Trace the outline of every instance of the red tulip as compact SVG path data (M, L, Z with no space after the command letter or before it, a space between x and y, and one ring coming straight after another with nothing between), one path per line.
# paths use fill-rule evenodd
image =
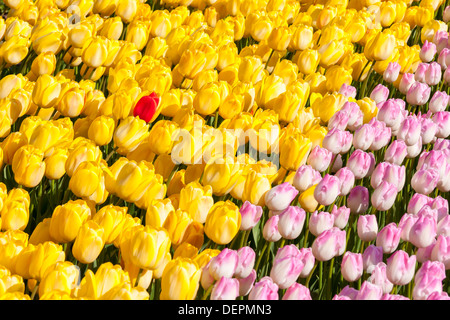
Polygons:
M136 118L138 115L140 119L142 119L148 123L152 120L156 112L160 99L156 94L157 93L152 92L151 94L147 96L143 96L136 104L134 108L133 114Z

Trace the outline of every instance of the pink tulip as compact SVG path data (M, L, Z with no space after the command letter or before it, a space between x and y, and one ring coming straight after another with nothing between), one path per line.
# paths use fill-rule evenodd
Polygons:
M349 98L349 97L354 98L356 97L357 91L355 87L344 83L341 87L339 91L339 93Z
M448 66L450 63L450 49L446 48L445 48L441 50L441 51L438 55L437 61L443 70L446 70Z
M410 300L409 298L399 294L393 294L385 293L381 298L381 300L397 300L399 301Z
M240 208L241 220L240 230L249 230L253 228L259 221L261 218L263 211L261 206L257 206L252 204L248 201L245 201Z
M436 45L432 42L425 40L419 54L420 59L424 62L431 62L434 58L437 52Z
M413 83L415 83L414 74L412 73L404 73L400 81L399 86L399 91L404 94L407 94Z
M426 83L430 86L434 86L438 84L441 80L442 76L442 71L440 65L436 62L431 62L427 70L426 69L425 77Z
M330 151L317 145L311 151L307 159L307 164L309 165L316 170L320 172L323 172L327 170L330 165L333 155Z
M445 84L449 85L450 83L450 68L446 68L448 69L445 69L443 77L444 81ZM449 55L448 53L448 59L450 59L450 50L448 51ZM448 49L447 48L443 50L443 51Z
M449 215L449 207L448 200L440 196L435 197L430 203L432 209L437 210L438 214L438 218L437 220L439 221Z
M338 170L335 174L336 177L339 178L340 184L340 196L344 196L348 195L348 194L353 187L355 183L355 176L353 172L347 167L342 167L342 168Z
M371 283L379 286L382 290L383 294L386 294L391 292L393 288L393 283L387 278L387 274L386 273L387 267L385 263L384 262L380 262L374 266L370 276L367 280L367 281Z
M309 231L316 237L320 235L321 233L334 227L334 215L325 211L316 211L311 214L308 227L309 227Z
M348 116L349 117L347 125L347 129L354 131L362 125L364 116L357 103L352 101L349 101L345 102L340 110L341 112L345 112Z
M365 280L362 284L357 296L356 295L356 300L380 300L383 294L382 288L379 286L371 283Z
M273 264L270 272L270 276L275 283L282 289L286 289L296 282L304 266L303 262L302 262L299 250L295 245L288 245L281 248L279 248L274 258Z
M256 279L257 274L255 269L253 269L250 273L250 275L245 278L237 278L237 279L239 282L239 296L244 296L248 295L251 290Z
M450 236L450 215L448 215L440 219L440 220L437 224L437 229L436 231L437 235Z
M302 192L306 190L312 186L318 183L319 183L322 178L321 174L316 170L314 169L309 165L302 165L297 169L296 173L293 178L293 184L298 191Z
M430 118L426 118L424 117L420 119L421 125L421 136L422 144L424 145L430 143L435 139L437 131L438 131L438 125Z
M375 130L371 125L367 124L364 124L354 132L353 139L353 145L355 149L359 149L364 151L369 149L371 145L372 145L375 138Z
M429 110L433 113L435 113L441 111L445 111L449 103L449 95L444 91L436 91L430 100L429 105Z
M336 128L332 128L334 129L329 130L323 139L322 144L324 148L328 150L334 154L342 154L346 153L350 149L352 142L353 137L350 131L340 130Z
M376 265L383 262L383 251L382 247L374 246L376 245L370 244L364 251L362 255L363 261L363 269L368 273L372 273Z
M439 172L434 169L420 169L413 174L411 181L411 187L416 191L414 192L420 193L426 195L430 194L437 186L439 179Z
M322 205L327 206L333 203L340 194L340 183L339 178L333 175L326 174L320 182L319 182L314 190L314 197L318 203Z
M286 209L291 203L298 194L300 192L296 188L289 183L288 182L284 182L270 189L265 195L265 203L269 210L276 211L281 211Z
M419 63L415 72L414 75L415 80L422 83L426 83L426 72L429 67L429 63L425 63L421 62L423 63Z
M420 214L415 222L411 227L409 236L409 240L414 246L418 247L427 247L433 243L437 234L437 225L436 221L430 216L424 214Z
M398 165L402 164L407 154L407 147L405 142L401 140L394 140L388 147L385 152L384 156L384 160L391 163Z
M445 292L440 292L434 291L436 292L432 292L428 297L427 300L450 300L450 296Z
M434 241L430 246L423 248L417 248L416 253L417 260L419 263L423 263L426 261L431 260L431 258L432 250L433 250L436 243L436 241Z
M352 282L358 280L362 276L363 272L363 263L362 254L358 253L353 253L348 251L344 253L341 264L341 271L343 278L347 281Z
M358 294L358 290L347 285L337 294L333 297L333 300L355 300Z
M233 278L222 277L220 280L215 283L211 292L211 300L235 300L239 295L239 282L237 279Z
M448 7L445 7L443 14L443 20L446 24L447 23L450 21L450 6L446 6Z
M399 75L401 68L400 64L397 62L389 62L387 67L383 73L383 78L386 82L390 83L394 83L397 79Z
M300 278L307 278L312 270L313 270L315 263L315 258L312 252L312 247L307 247L309 248L300 248L299 250L301 259L304 265L304 266L300 274Z
M420 155L416 169L418 170L423 169L433 169L437 171L439 175L439 181L443 178L446 172L445 168L447 163L447 158L444 152L439 150L432 150L424 152Z
M406 143L407 146L411 146L417 143L421 135L421 122L419 118L415 116L407 116L402 122L397 133L397 139L402 140Z
M383 227L377 234L376 242L376 246L382 247L383 253L388 254L393 253L397 248L400 240L401 230L394 221Z
M234 273L234 277L240 278L244 278L248 277L253 269L255 263L255 259L256 255L254 250L250 247L249 246L245 246L240 248L237 250L238 257L238 261L237 266Z
M275 283L273 281L269 276L264 276L264 277L254 284L254 285L248 296L248 300L277 300L279 299L278 294L278 285Z
M212 259L205 265L207 266L203 267L200 280L200 283L203 289L206 290L212 285L213 285L216 280L214 278L210 271L210 267L212 260Z
M379 84L375 86L370 95L370 98L375 101L376 104L386 101L389 95L389 89L385 86L381 84Z
M375 240L378 232L378 223L376 217L377 216L370 214L372 215L361 215L358 217L357 226L357 231L358 235L362 241L369 242Z
M427 103L431 93L431 89L429 85L425 83L422 83L418 81L414 82L409 89L406 94L406 101L410 104L415 106L419 105L419 106L423 105Z
M399 101L399 99L389 99L379 105L378 109L377 118L380 121L385 122L386 126L390 127L393 132L396 132L399 128L404 118L405 107L404 103Z
M353 151L350 156L347 162L347 168L351 170L354 175L355 179L361 179L371 174L372 165L374 165L374 158L372 153L363 151L363 150L358 149Z
M345 251L346 243L346 232L336 227L330 229L323 232L317 237L315 239L312 245L312 252L315 258L320 261L326 261L330 260L334 257L342 255Z
M347 199L347 205L350 209L352 214L361 214L367 211L367 210L369 206L369 192L367 188L363 186L355 186L350 192Z
M397 187L393 184L386 181L382 181L380 185L374 190L371 196L371 202L372 206L376 208L379 211L386 211L390 209L393 205L396 199L398 192Z
M437 238L436 243L435 243L431 252L431 259L435 261L439 261L443 263L445 267L446 270L450 269L450 237L439 235Z
M418 270L414 278L413 299L416 300L427 300L430 295L435 292L442 293L442 282L445 278L445 266L441 262L437 261L425 261L422 265Z
M347 112L340 110L338 110L330 119L328 122L327 127L330 130L334 128L341 130L346 130L350 118Z
M345 206L337 207L335 204L332 209L331 213L334 217L334 226L343 229L346 227L349 219L350 213L350 209Z
M376 151L381 149L386 146L390 142L392 135L392 129L385 124L384 122L379 120L374 117L369 121L369 125L370 125L374 128L375 134L374 139L369 149L369 150Z
M387 266L386 271L387 277L393 284L398 285L405 285L409 283L413 279L415 270L416 260L416 256L414 255L409 256L405 251L401 250L396 250L387 260Z
M446 111L440 111L435 113L432 117L432 121L437 124L437 128L436 137L445 139L449 137L450 133L450 112Z
M439 53L445 48L447 47L448 39L448 32L443 30L440 30L436 31L433 37L433 42L436 46L438 54Z
M275 242L281 239L282 237L278 229L279 215L273 215L268 219L264 225L263 230L263 236L266 241Z
M238 265L239 257L237 251L232 249L224 248L218 255L212 258L210 262L209 271L215 280L219 280L222 277L232 278Z
M412 214L416 214L421 210L423 206L428 204L432 204L433 200L433 198L432 198L420 193L415 193L411 198L408 203L407 210L407 212Z
M290 206L279 215L278 228L279 232L283 238L292 240L297 238L300 234L303 228L306 217L306 213L305 210L297 206Z
M414 214L405 213L401 218L398 225L401 230L401 234L400 238L404 241L408 241L409 243L409 237L411 228L418 219L418 215Z
M387 162L380 162L376 167L372 173L370 182L371 186L375 189L379 187L383 181L390 183L396 186L398 192L402 190L404 186L406 173L404 166L401 166Z
M308 288L301 284L297 282L293 284L288 288L283 296L282 300L312 300L309 288Z

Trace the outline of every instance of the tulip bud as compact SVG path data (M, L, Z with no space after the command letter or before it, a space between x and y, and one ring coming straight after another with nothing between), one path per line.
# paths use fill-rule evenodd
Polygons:
M193 300L198 292L199 282L202 272L202 271L195 262L187 258L179 258L169 261L164 270L161 277L161 291L160 300Z
M441 80L442 76L442 73L440 65L436 62L431 62L425 73L425 79L426 83L430 86L434 86L438 84Z
M370 95L370 98L375 101L376 104L386 101L389 95L389 90L387 87L380 84L378 84L372 91Z
M320 174L317 170L313 169L312 166L308 165L301 165L297 170L295 175L293 179L293 185L301 192L303 192L312 186L318 183L319 183L322 178Z
M344 253L346 245L346 232L336 227L334 227L321 233L314 241L312 245L312 251L316 259L320 261L327 261L332 259L333 257L341 255Z
M404 73L399 83L399 91L404 94L406 95L409 91L409 90L415 81L414 74L412 73Z
M278 292L279 288L277 284L272 281L271 277L266 276L262 277L259 281L255 283L248 296L248 300L278 300Z
M294 283L287 289L283 296L282 300L312 300L309 289L303 285L299 283Z
M322 180L318 183L314 191L314 196L318 203L325 206L332 204L340 193L340 182L338 177L332 175L326 174Z
M240 230L249 230L253 228L259 221L262 215L263 209L259 206L254 205L249 202L250 201L245 201L241 207L239 211L241 215L241 223Z
M263 229L263 236L266 241L275 242L281 239L282 237L278 229L278 225L280 217L279 215L272 215L265 223Z
M350 192L347 199L347 205L350 209L352 214L360 214L366 212L368 208L369 204L369 192L367 188L362 186L355 186Z
M334 217L334 226L343 229L346 227L350 214L350 209L344 206L338 208L335 204L332 209L331 213Z
M364 281L362 284L360 289L355 299L356 300L380 300L383 294L383 291L381 287L368 281Z
M386 274L389 281L396 285L405 285L409 283L413 279L415 270L416 260L416 255L409 256L405 251L401 250L396 250L387 260Z
M372 173L373 169L374 161L374 157L372 153L365 152L359 149L353 151L348 160L347 165L348 169L351 170L355 177L355 179L361 179L367 176Z
M416 81L416 82L411 85L406 94L406 99L409 104L414 105L423 105L427 103L429 99L431 91L431 89L427 84Z
M432 113L436 113L441 111L445 111L449 103L450 99L449 95L446 92L442 91L436 91L430 100L429 105L429 109Z
M389 62L387 67L383 73L383 79L387 82L392 84L393 83L396 81L399 75L401 68L400 64L397 62Z
M388 280L386 272L387 267L385 263L384 262L380 262L374 266L372 271L371 272L371 276L366 280L369 282L373 284L377 285L381 287L384 294L388 294L392 291L394 284Z
M327 170L331 162L333 154L329 151L326 149L319 146L315 146L312 150L308 157L307 162L307 164L311 166L314 169L320 172L325 172L323 171Z
M420 51L420 59L424 62L431 62L434 58L436 54L437 50L436 49L436 45L432 42L425 40L425 41Z
M239 230L241 222L241 215L239 211L239 208L230 201L222 202L224 201L219 201L212 206L206 218L204 230L206 235L215 242L219 244L226 244L230 242L236 235Z
M417 247L426 247L430 245L434 242L435 238L437 235L437 224L435 219L424 214L419 214L418 218L411 227L408 237L410 242Z
M382 228L378 233L376 239L376 246L379 246L383 248L383 252L387 254L392 253L397 249L399 242L401 234L401 228L399 228L395 222L392 222Z
M362 241L369 242L376 239L378 231L378 224L375 215L361 215L358 217L357 228L358 235Z
M219 281L215 283L211 292L211 300L235 300L239 295L239 283L237 279L231 278L222 277Z
M398 165L401 165L407 154L407 147L406 143L402 140L394 140L387 148L384 156L384 160L390 163Z
M414 190L418 193L425 195L430 194L436 187L439 180L439 174L437 170L433 169L420 169L415 172L411 180L411 185Z
M315 211L315 212L311 214L309 221L308 228L309 226L309 230L314 236L318 236L325 231L330 229L334 227L334 215L331 214L327 212L322 212Z
M450 112L446 111L439 111L441 112L436 112L432 117L433 122L437 123L438 129L437 127L436 137L438 138L442 138L446 139L450 134L450 127L449 129L450 121Z
M104 231L102 227L98 225L95 221L88 220L80 227L79 232L73 244L72 253L76 259L82 263L87 264L92 263L98 257L104 246L103 235Z
M242 247L237 250L238 258L238 262L233 276L242 279L246 278L251 275L251 273L253 269L255 261L255 253L253 249L251 247L245 246L246 247Z
M265 203L269 210L276 211L282 211L286 209L298 194L298 190L289 183L285 182L281 184L274 187L265 194Z
M335 128L330 130L324 138L322 143L324 148L328 149L330 151L334 154L342 154L346 153L350 149L352 142L353 135L350 132L341 130Z
M42 151L32 145L26 145L21 147L16 151L12 160L12 169L14 173L14 178L17 183L30 188L34 187L40 183L44 175L45 171L45 163L43 160L44 155Z
M344 253L341 264L341 272L345 280L351 282L358 280L362 276L363 272L363 263L362 254L358 253L353 253L348 251Z
M368 273L372 273L373 271L379 263L383 263L383 251L382 247L374 246L376 245L370 244L364 251L362 255L363 261L363 266L364 270Z
M306 212L301 208L297 206L290 206L282 212L279 216L278 225L278 230L281 236L286 239L296 239L300 234L303 228L304 223L306 218Z

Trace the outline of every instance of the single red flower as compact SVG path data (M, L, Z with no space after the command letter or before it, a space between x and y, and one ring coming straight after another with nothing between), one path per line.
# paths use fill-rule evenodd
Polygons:
M133 114L136 118L138 115L140 119L142 119L147 122L147 123L151 121L156 112L160 99L157 95L156 93L152 92L151 94L147 96L143 96L136 104L133 111Z

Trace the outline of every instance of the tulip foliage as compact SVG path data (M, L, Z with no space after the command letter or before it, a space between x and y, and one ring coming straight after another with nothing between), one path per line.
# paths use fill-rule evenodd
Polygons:
M0 7L0 299L41 300L387 300L449 300L450 286L450 86L450 2L442 0L395 0L383 1L347 0L160 0L4 0Z

